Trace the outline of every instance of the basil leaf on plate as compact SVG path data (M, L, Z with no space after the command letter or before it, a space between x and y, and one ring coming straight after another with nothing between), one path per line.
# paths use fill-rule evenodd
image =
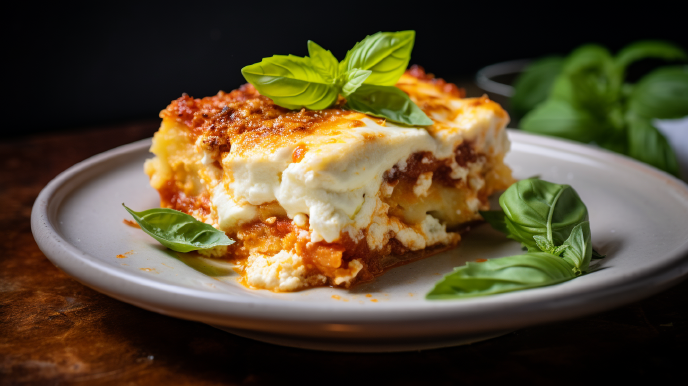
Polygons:
M370 70L352 69L343 75L344 81L342 88L342 96L347 97L356 91L364 82L368 78L372 72Z
M673 66L660 68L650 73L641 79L634 87L629 98L629 109L638 115L647 118L670 119L682 118L688 115L688 66Z
M333 54L328 50L326 50L314 42L309 40L307 43L311 65L317 71L327 80L333 80L338 78L338 65L339 63Z
M365 81L366 84L385 86L393 86L407 68L415 39L415 30L395 32L380 32L368 36L348 51L346 56L339 66L340 74L356 68L373 72Z
M495 259L490 259L482 263L468 262L465 266L459 267L439 281L426 297L430 299L450 299L474 297L514 291L551 285L559 283L575 278L571 265L563 259L548 253L540 252L530 252L525 254Z
M604 258L592 249L590 228L587 209L575 191L570 186L556 184L536 179L526 179L518 182L509 187L499 199L503 212L495 211L480 212L483 217L496 229L506 233L508 237L520 242L529 249L527 254L487 260L483 263L468 262L465 266L459 267L439 281L427 296L428 299L453 299L480 296L539 287L555 284L572 279L588 271L591 258Z
M164 208L157 208L136 212L122 204L140 226L142 230L166 247L178 252L188 252L196 250L208 249L223 245L230 245L235 242L228 238L225 233L210 225L197 220L192 216L175 210Z
M520 123L520 128L526 131L534 133L559 137L584 142L590 142L599 136L606 129L606 124L600 121L585 110L576 108L568 102L561 100L550 99L541 104L525 116Z
M519 233L512 235L506 225L505 215L503 211L480 211L481 216L490 224L492 228L503 233L508 237L519 241L521 237ZM566 245L556 246L544 236L540 235L534 235L533 238L537 247L530 250L534 252L540 251L552 254L558 256L569 246ZM524 250L528 250L527 246ZM527 235L522 237L527 237Z
M411 100L408 95L398 88L394 86L377 86L362 84L347 100L346 107L353 110L378 117L386 118L393 122L411 126L425 126L433 124L433 121Z
M616 56L615 60L618 67L622 69L626 68L632 63L639 60L650 58L663 59L668 61L688 59L688 56L683 49L671 43L663 41L658 41L649 40L645 41L640 41L630 44L621 50Z
M514 93L510 101L513 110L517 116L521 117L533 109L548 98L555 81L563 66L564 59L560 57L546 57L533 62L528 65L523 72L517 79L514 84Z
M339 90L333 83L314 69L310 58L303 58L291 55L287 56L276 55L265 59L260 62L242 68L242 73L248 82L254 85L261 94L271 98L277 105L290 109L297 109L304 107L314 110L326 109L337 100Z
M566 246L563 257L573 268L573 273L577 276L588 269L592 256L592 250L590 226L588 221L584 221L576 226L571 232L569 237L562 246Z
M669 143L662 133L652 125L648 119L640 118L629 118L628 127L628 155L636 159L665 171L675 176L679 176L679 171L678 162L675 154Z
M562 245L576 225L588 220L587 208L573 188L568 185L561 185L548 182L538 179L527 179L518 182L509 187L499 199L500 205L504 211L508 237L520 242L526 246L529 251L540 251L533 236L544 236L553 245L557 246Z

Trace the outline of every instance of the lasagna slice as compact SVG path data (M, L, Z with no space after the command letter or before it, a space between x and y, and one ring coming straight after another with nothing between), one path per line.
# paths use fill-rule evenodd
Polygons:
M460 231L481 218L478 211L489 209L487 196L512 184L511 171L502 161L510 146L505 129L509 116L500 106L486 98L463 98L463 92L453 85L425 74L421 67L411 67L396 84L435 122L432 126L421 128L400 126L375 117L338 107L316 111L293 111L279 107L248 84L234 91L200 99L183 95L161 112L162 125L154 137L151 151L157 156L144 164L151 184L159 192L162 206L182 211L223 231L237 243L212 250L206 255L234 261L242 275L244 284L251 288L283 292L324 285L348 287L357 282L368 281L392 267L456 246L461 239Z

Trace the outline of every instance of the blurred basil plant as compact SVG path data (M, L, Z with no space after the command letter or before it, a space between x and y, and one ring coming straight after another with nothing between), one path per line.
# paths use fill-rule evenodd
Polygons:
M679 171L676 155L665 137L653 124L653 119L675 119L688 116L688 65L669 65L657 68L633 83L627 80L628 65L643 59L659 59L671 62L685 62L688 58L685 50L668 42L658 41L641 41L629 45L613 56L605 47L592 44L579 47L566 58L550 57L540 59L530 64L514 84L515 91L511 101L514 114L523 117L519 127L526 131L589 143L594 143L602 147L637 159L677 176Z

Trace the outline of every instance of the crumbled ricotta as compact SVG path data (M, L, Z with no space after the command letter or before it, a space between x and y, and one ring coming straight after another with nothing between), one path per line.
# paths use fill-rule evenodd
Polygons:
M301 213L297 213L294 217L293 221L296 226L300 228L305 228L308 224L308 218L305 214Z
M375 212L367 229L366 240L368 247L372 250L379 250L387 244L390 238L396 239L405 247L411 250L419 250L437 244L448 244L454 241L458 234L447 232L445 225L441 224L439 220L428 214L421 223L414 226L410 226L404 223L395 217L389 217L388 212L389 206L378 199L378 203Z
M438 221L439 220L430 215L426 215L426 219L422 222L420 227L426 241L426 245L429 246L437 244L448 244L452 238L452 234L446 232L446 227Z
M353 278L355 278L360 271L363 267L362 263L357 259L349 262L348 269L337 269L335 272L334 284L338 285L345 284L348 286Z
M477 212L479 210L480 206L480 201L477 197L473 196L475 197L468 197L466 200L466 204L469 209L473 212Z
M301 288L313 285L324 284L327 279L321 275L312 275L307 278L307 272L301 257L297 255L283 250L273 256L270 256L258 253L251 253L248 258L246 269L246 279L248 285L255 288L281 292L295 291Z
M432 183L433 172L428 172L420 174L413 188L414 194L419 197L424 197L428 195L428 191Z
M394 238L401 242L402 245L411 250L417 250L424 249L427 245L425 238L416 230L412 228L408 227L403 227L401 222L393 218L391 229L394 230L395 234Z
M476 191L479 191L485 184L485 180L477 175L474 175L469 178L469 184L472 189Z
M397 183L393 184L387 183L389 182L384 182L381 187L381 191L384 197L391 197L395 187L396 187Z
M387 243L391 234L390 230L389 221L387 214L389 207L390 206L377 199L377 206L366 233L366 241L370 250L379 250Z

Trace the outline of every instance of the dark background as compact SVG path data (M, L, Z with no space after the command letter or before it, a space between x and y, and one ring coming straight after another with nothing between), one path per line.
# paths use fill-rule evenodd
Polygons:
M196 97L212 95L219 90L230 91L244 82L239 69L274 54L307 55L306 41L312 39L342 59L349 48L367 35L378 31L417 30L417 37L411 63L421 64L430 72L451 81L471 79L478 68L495 62L553 54L565 54L580 44L591 42L601 43L614 51L637 39L666 39L688 48L685 18L676 8L678 3L651 2L639 7L608 8L604 3L554 2L539 5L523 2L506 3L457 1L445 3L427 1L374 3L370 2L290 2L285 0L277 3L249 1L139 3L111 2L101 4L44 6L28 2L19 9L4 14L5 63L4 102L6 120L0 133L5 138L35 133L157 118L158 112L184 92Z

